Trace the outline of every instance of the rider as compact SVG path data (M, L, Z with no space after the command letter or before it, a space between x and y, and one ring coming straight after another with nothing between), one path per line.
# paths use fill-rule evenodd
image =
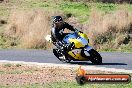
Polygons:
M74 48L74 45L72 44L66 46L66 44L62 42L62 41L65 36L64 32L63 34L65 28L66 28L72 31L77 32L81 32L69 24L63 21L62 17L60 16L55 16L53 19L53 21L51 33L51 38L54 45L58 48L64 50L64 51L69 50L72 48L70 47Z

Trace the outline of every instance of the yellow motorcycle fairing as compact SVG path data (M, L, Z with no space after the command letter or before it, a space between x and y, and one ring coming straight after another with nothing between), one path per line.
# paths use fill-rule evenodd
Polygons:
M74 43L76 48L84 47L84 45L77 39L70 39L68 40L72 43L73 42ZM77 34L81 35L79 36L85 39L88 40L88 38L86 34L78 32L80 33Z
M86 39L87 41L88 39L88 38L86 34L82 33L79 32L78 34L82 37Z
M69 51L68 54L70 55L75 59L82 61L84 60L84 61L88 59L86 58L81 56L81 53L74 53L71 51Z
M76 59L81 61L86 60L88 59L84 57L82 57L81 52L75 53L74 53L71 51L70 51L67 53ZM75 45L75 48L85 47L85 45L84 45L77 39L72 39L72 38L68 40L72 43L72 41ZM88 39L87 35L79 32L78 35L79 33L80 37L84 38L84 39L88 40Z
M75 45L75 48L85 47L84 46L78 39L69 39L69 40L72 44L72 41Z

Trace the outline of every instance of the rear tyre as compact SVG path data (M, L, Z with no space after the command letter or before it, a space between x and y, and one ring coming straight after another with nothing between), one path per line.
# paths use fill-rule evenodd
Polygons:
M102 64L102 58L100 54L95 50L93 49L92 48L89 52L90 56L90 60L93 64L97 64L98 65Z
M53 52L56 57L59 58L59 54L58 49L53 49Z

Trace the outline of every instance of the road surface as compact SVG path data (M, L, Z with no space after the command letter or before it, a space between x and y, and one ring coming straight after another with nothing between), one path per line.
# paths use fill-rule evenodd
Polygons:
M34 50L30 49L32 50L28 49L29 50L11 49L13 50L9 49L10 50L4 49L6 50L0 50L0 61L4 60L13 61L18 61L31 62L46 63L64 64L65 64L67 63L63 63L58 60L53 54L51 50ZM86 62L72 62L69 64L76 64L83 65L92 66L101 67L112 68L123 69L128 70L132 70L132 53L115 52L100 52L101 55L103 59L103 64L101 65L93 65L90 61Z

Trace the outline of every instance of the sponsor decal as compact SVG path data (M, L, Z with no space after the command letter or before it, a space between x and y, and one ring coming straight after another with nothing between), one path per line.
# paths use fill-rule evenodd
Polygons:
M76 80L78 84L93 83L113 83L111 84L116 83L130 83L131 81L131 76L128 74L90 74L86 73L86 71L85 70L81 68L81 65L78 69L78 71L76 75Z

